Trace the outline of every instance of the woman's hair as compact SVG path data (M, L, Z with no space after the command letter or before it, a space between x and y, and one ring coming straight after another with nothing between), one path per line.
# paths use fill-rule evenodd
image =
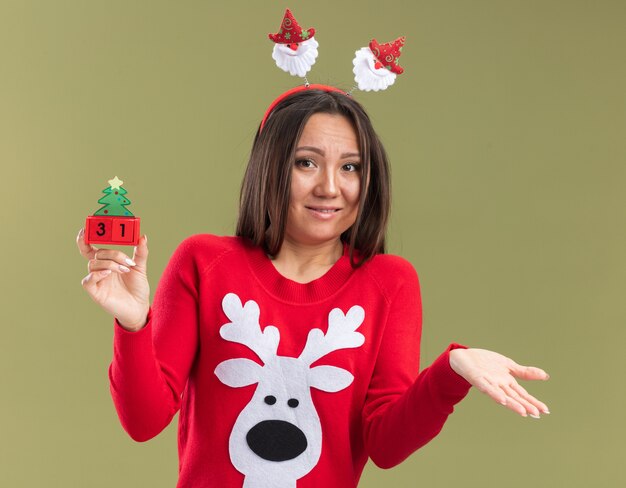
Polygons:
M362 169L358 213L355 223L341 235L341 240L348 245L352 266L356 268L379 253L385 253L385 234L390 208L390 181L388 160L383 146L373 128L368 116L360 104L350 96L340 93L312 89L299 92L286 98L275 107L264 125L257 131L242 184L240 196L240 204L236 235L249 239L256 245L262 246L269 255L274 256L279 252L284 238L290 195L291 177L297 143L309 118L316 113L343 115L351 122L357 135Z

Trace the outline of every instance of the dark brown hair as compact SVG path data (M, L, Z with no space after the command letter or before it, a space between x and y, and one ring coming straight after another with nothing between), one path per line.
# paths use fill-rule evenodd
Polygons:
M286 98L275 107L264 126L257 131L242 184L236 235L247 238L256 245L263 247L268 254L274 256L279 252L284 238L290 194L291 176L297 143L309 118L316 113L338 114L347 118L352 124L357 135L362 168L358 213L355 223L341 235L341 240L348 244L352 266L356 268L379 253L385 253L385 234L390 208L390 181L388 160L383 146L374 130L367 114L361 105L350 96L340 93L311 89L299 92Z

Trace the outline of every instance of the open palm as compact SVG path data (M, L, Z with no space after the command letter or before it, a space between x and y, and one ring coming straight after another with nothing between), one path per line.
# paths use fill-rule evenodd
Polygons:
M496 401L524 417L528 415L538 419L541 413L548 414L549 410L547 406L530 394L518 383L516 379L531 380L549 380L549 375L540 368L520 365L511 359L496 352L487 350L469 348L471 349L455 349L450 352L450 364L453 370L463 377L471 384Z

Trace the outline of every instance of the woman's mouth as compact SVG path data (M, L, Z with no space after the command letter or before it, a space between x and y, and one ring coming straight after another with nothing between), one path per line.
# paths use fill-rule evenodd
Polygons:
M310 207L308 206L304 208L312 212L311 213L315 216L319 218L326 219L330 218L339 211L341 210L340 208L330 207Z
M312 207L307 207L308 209L320 212L329 213L333 213L339 210L338 208L330 208Z

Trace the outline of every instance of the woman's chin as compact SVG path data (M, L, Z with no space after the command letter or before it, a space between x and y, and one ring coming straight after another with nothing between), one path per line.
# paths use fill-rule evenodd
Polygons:
M294 246L320 247L322 246L335 244L340 241L341 233L315 232L311 232L306 234L290 235L286 234L285 239Z

